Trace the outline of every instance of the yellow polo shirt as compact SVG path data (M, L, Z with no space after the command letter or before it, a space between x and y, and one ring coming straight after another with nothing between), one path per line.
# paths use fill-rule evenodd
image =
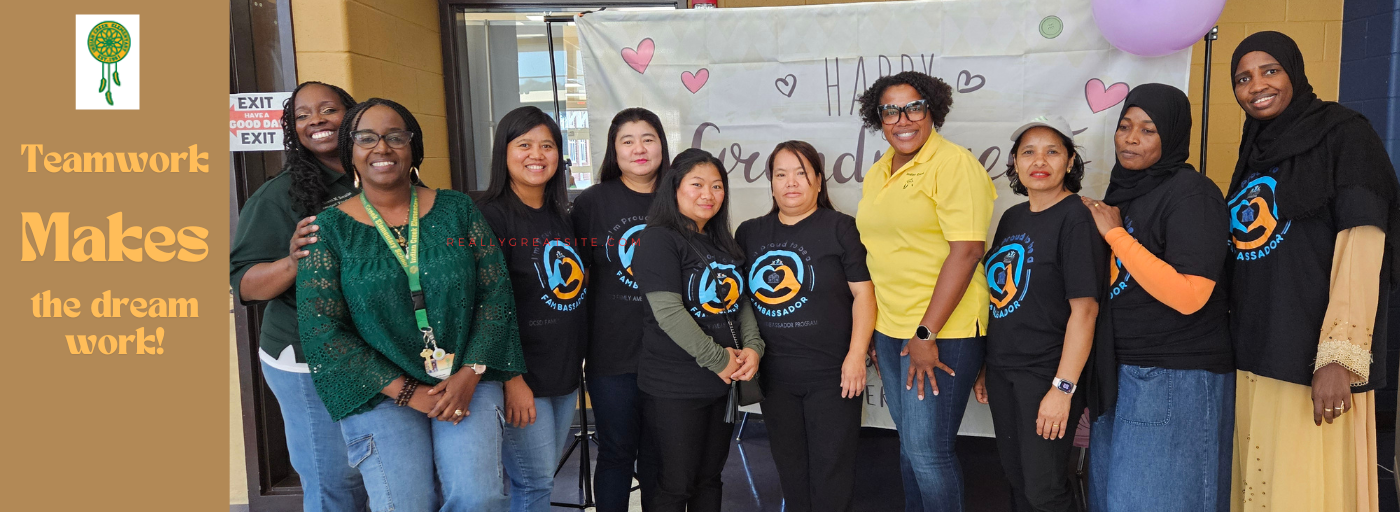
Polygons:
M995 189L982 164L967 150L935 133L931 134L916 157L891 174L894 151L891 147L866 173L856 218L861 239L867 250L867 263L876 294L878 308L876 331L895 338L912 337L928 306L942 266L950 251L949 241L986 241L996 196ZM979 263L964 295L936 338L953 339L985 335L989 312L989 294L983 266Z

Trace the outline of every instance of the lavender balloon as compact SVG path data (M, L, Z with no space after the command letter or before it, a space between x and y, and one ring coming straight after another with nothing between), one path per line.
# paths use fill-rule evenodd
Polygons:
M1158 56L1170 54L1190 47L1204 36L1215 24L1223 10L1226 0L1092 0L1092 9L1096 23L1104 37L1118 49L1140 56Z

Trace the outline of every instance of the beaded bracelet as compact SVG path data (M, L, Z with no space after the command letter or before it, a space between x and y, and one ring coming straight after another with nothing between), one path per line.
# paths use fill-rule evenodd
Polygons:
M395 405L400 406L406 406L409 402L419 384L419 382L414 379L406 377L403 385L395 401Z

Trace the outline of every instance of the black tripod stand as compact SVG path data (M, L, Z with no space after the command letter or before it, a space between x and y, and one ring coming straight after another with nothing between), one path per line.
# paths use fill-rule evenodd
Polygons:
M580 374L578 406L579 430L574 436L573 441L560 460L555 472L556 477L576 448L580 450L579 488L583 495L581 503L567 503L551 502L551 506L584 510L594 506L590 458L590 442L596 442L595 432L591 432L588 419L586 382L584 376Z

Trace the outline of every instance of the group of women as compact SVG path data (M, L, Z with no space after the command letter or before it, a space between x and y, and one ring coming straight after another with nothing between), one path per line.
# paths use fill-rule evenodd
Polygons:
M1374 389L1384 384L1384 312L1391 278L1398 185L1383 147L1364 117L1312 94L1296 44L1281 33L1263 32L1244 39L1232 58L1233 91L1249 118L1228 194L1188 166L1190 100L1170 85L1141 84L1127 95L1114 133L1115 162L1104 198L1078 197L1086 163L1062 117L1040 117L1015 130L1006 175L1013 191L1030 199L1008 210L988 240L996 190L971 152L937 133L953 104L949 85L916 71L882 77L859 98L864 126L882 132L891 147L866 173L856 218L837 211L828 199L822 157L805 141L781 142L766 163L773 209L731 231L725 165L703 149L687 149L672 159L659 117L640 107L619 112L609 128L601 181L569 204L557 123L533 106L513 110L496 125L490 186L479 202L455 191L429 189L417 178L424 134L409 111L386 99L357 103L339 87L309 81L296 89L284 110L287 170L261 187L245 205L231 256L233 293L246 303L268 301L259 343L264 375L282 407L293 465L302 477L307 510L548 510L554 470L566 444L584 369L600 446L595 479L598 511L625 510L635 475L646 511L718 511L738 383L760 382L774 460L788 510L850 510L867 356L874 360L898 434L906 510L964 510L963 481L953 447L969 394L991 407L999 451L1019 511L1076 510L1067 472L1072 439L1086 409L1091 423L1090 510L1377 510Z

